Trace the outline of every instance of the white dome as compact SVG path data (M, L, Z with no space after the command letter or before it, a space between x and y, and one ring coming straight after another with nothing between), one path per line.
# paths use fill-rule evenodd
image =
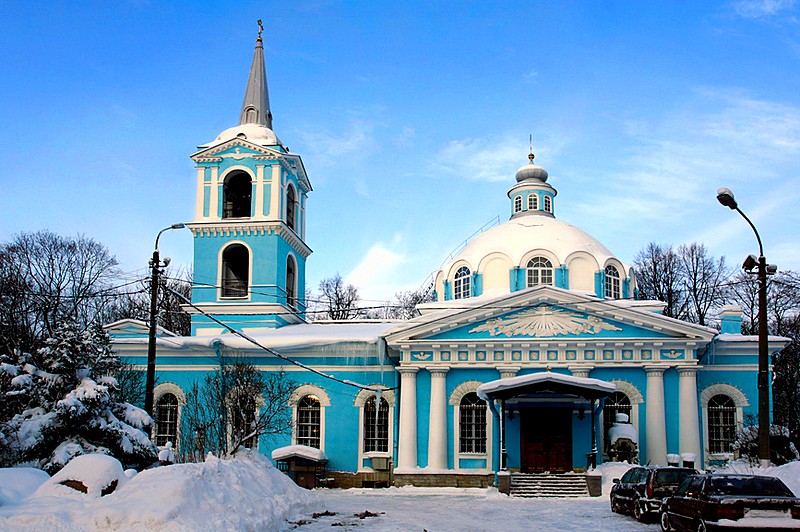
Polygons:
M545 183L548 178L548 172L542 167L531 163L523 166L518 169L515 176L517 182L521 182L530 179L535 179Z
M265 126L258 124L242 124L225 130L212 142L207 144L206 146L216 145L237 138L241 138L255 144L262 146L269 146L282 145L274 132Z

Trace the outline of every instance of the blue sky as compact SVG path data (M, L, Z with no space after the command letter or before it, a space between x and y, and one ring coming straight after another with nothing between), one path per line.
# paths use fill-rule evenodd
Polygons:
M768 260L783 269L800 269L800 2L789 0L661 2L654 1L310 2L163 3L141 1L5 3L0 25L2 143L0 241L16 233L47 228L65 235L83 233L107 245L129 275L144 275L157 231L171 223L190 220L194 213L195 173L189 154L237 121L256 34L256 18L264 19L267 69L275 131L285 144L302 155L314 189L308 203L309 287L338 272L359 287L366 300L387 298L399 290L417 288L457 245L495 217L506 220L511 212L506 195L518 167L527 162L528 137L532 132L537 163L547 168L557 195L556 217L585 229L627 263L650 241L677 244L700 241L735 265L758 248L745 220L716 203L715 189L728 185L761 232ZM191 235L178 230L162 237L160 250L177 264L191 263Z

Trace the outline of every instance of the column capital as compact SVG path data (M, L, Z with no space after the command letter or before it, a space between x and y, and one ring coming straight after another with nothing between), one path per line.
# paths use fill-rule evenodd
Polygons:
M648 375L648 376L652 375L656 375L663 376L663 374L667 368L663 366L644 366L643 368Z
M419 367L407 366L400 366L402 367L397 367L396 370L402 375L414 375L419 371Z
M591 371L596 366L592 365L573 365L568 367L573 376L580 377L588 378Z
M516 376L521 368L518 366L498 366L496 368L499 373L501 378L510 378Z
M433 376L443 377L449 372L450 368L449 366L434 366L430 367L425 367L429 372Z
M677 370L681 377L692 377L696 376L698 369L696 366L691 367L678 367Z

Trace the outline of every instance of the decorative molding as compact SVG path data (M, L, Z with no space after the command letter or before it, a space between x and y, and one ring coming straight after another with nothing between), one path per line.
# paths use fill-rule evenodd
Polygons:
M624 393L630 400L632 405L643 403L644 399L641 393L637 387L631 383L627 381L617 379L613 379L609 381L617 386L617 391Z
M454 389L449 398L449 404L455 406L459 405L464 396L469 393L476 392L478 387L484 382L473 380L471 381L466 381L460 384Z
M701 401L701 405L704 409L707 408L709 400L716 395L725 395L730 397L734 401L736 408L742 408L750 405L746 395L737 387L726 383L716 383L705 388L700 395Z
M370 390L361 390L356 396L354 402L355 407L363 408L365 405L368 399L375 396L375 392ZM393 390L388 390L384 385L372 385L373 387L381 389L380 396L387 401L390 407L395 407L396 395Z
M184 392L177 384L170 382L164 382L159 384L155 387L153 392L154 400L154 404L156 404L158 399L163 395L170 393L176 396L180 407L186 405L186 397Z
M295 389L291 394L288 403L289 406L296 407L300 399L308 395L313 395L318 398L321 407L325 407L330 406L331 403L329 397L325 391L318 386L309 384L304 384Z
M481 325L470 330L469 332L487 332L491 335L548 337L561 335L588 334L596 334L604 330L621 331L622 329L593 316L582 316L577 313L544 305L521 312L512 317L491 319Z

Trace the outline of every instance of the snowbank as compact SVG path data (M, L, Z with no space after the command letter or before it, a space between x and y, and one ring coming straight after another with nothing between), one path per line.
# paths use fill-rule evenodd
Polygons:
M49 475L43 471L39 469L27 467L18 467L16 468L4 468L0 469L0 507L18 504L24 499L31 495L41 484L50 479Z
M722 467L715 468L713 472L722 473L749 474L771 476L777 477L785 483L792 491L796 496L800 496L800 461L793 461L780 466L774 466L762 469L758 466L752 465L744 461L732 461Z
M211 457L204 463L171 465L141 472L123 484L114 492L104 497L92 498L75 491L68 495L41 490L17 505L0 508L0 530L71 530L122 529L184 531L207 530L282 530L290 528L286 521L318 502L319 495L300 488L262 456L252 454L242 458L222 460Z

